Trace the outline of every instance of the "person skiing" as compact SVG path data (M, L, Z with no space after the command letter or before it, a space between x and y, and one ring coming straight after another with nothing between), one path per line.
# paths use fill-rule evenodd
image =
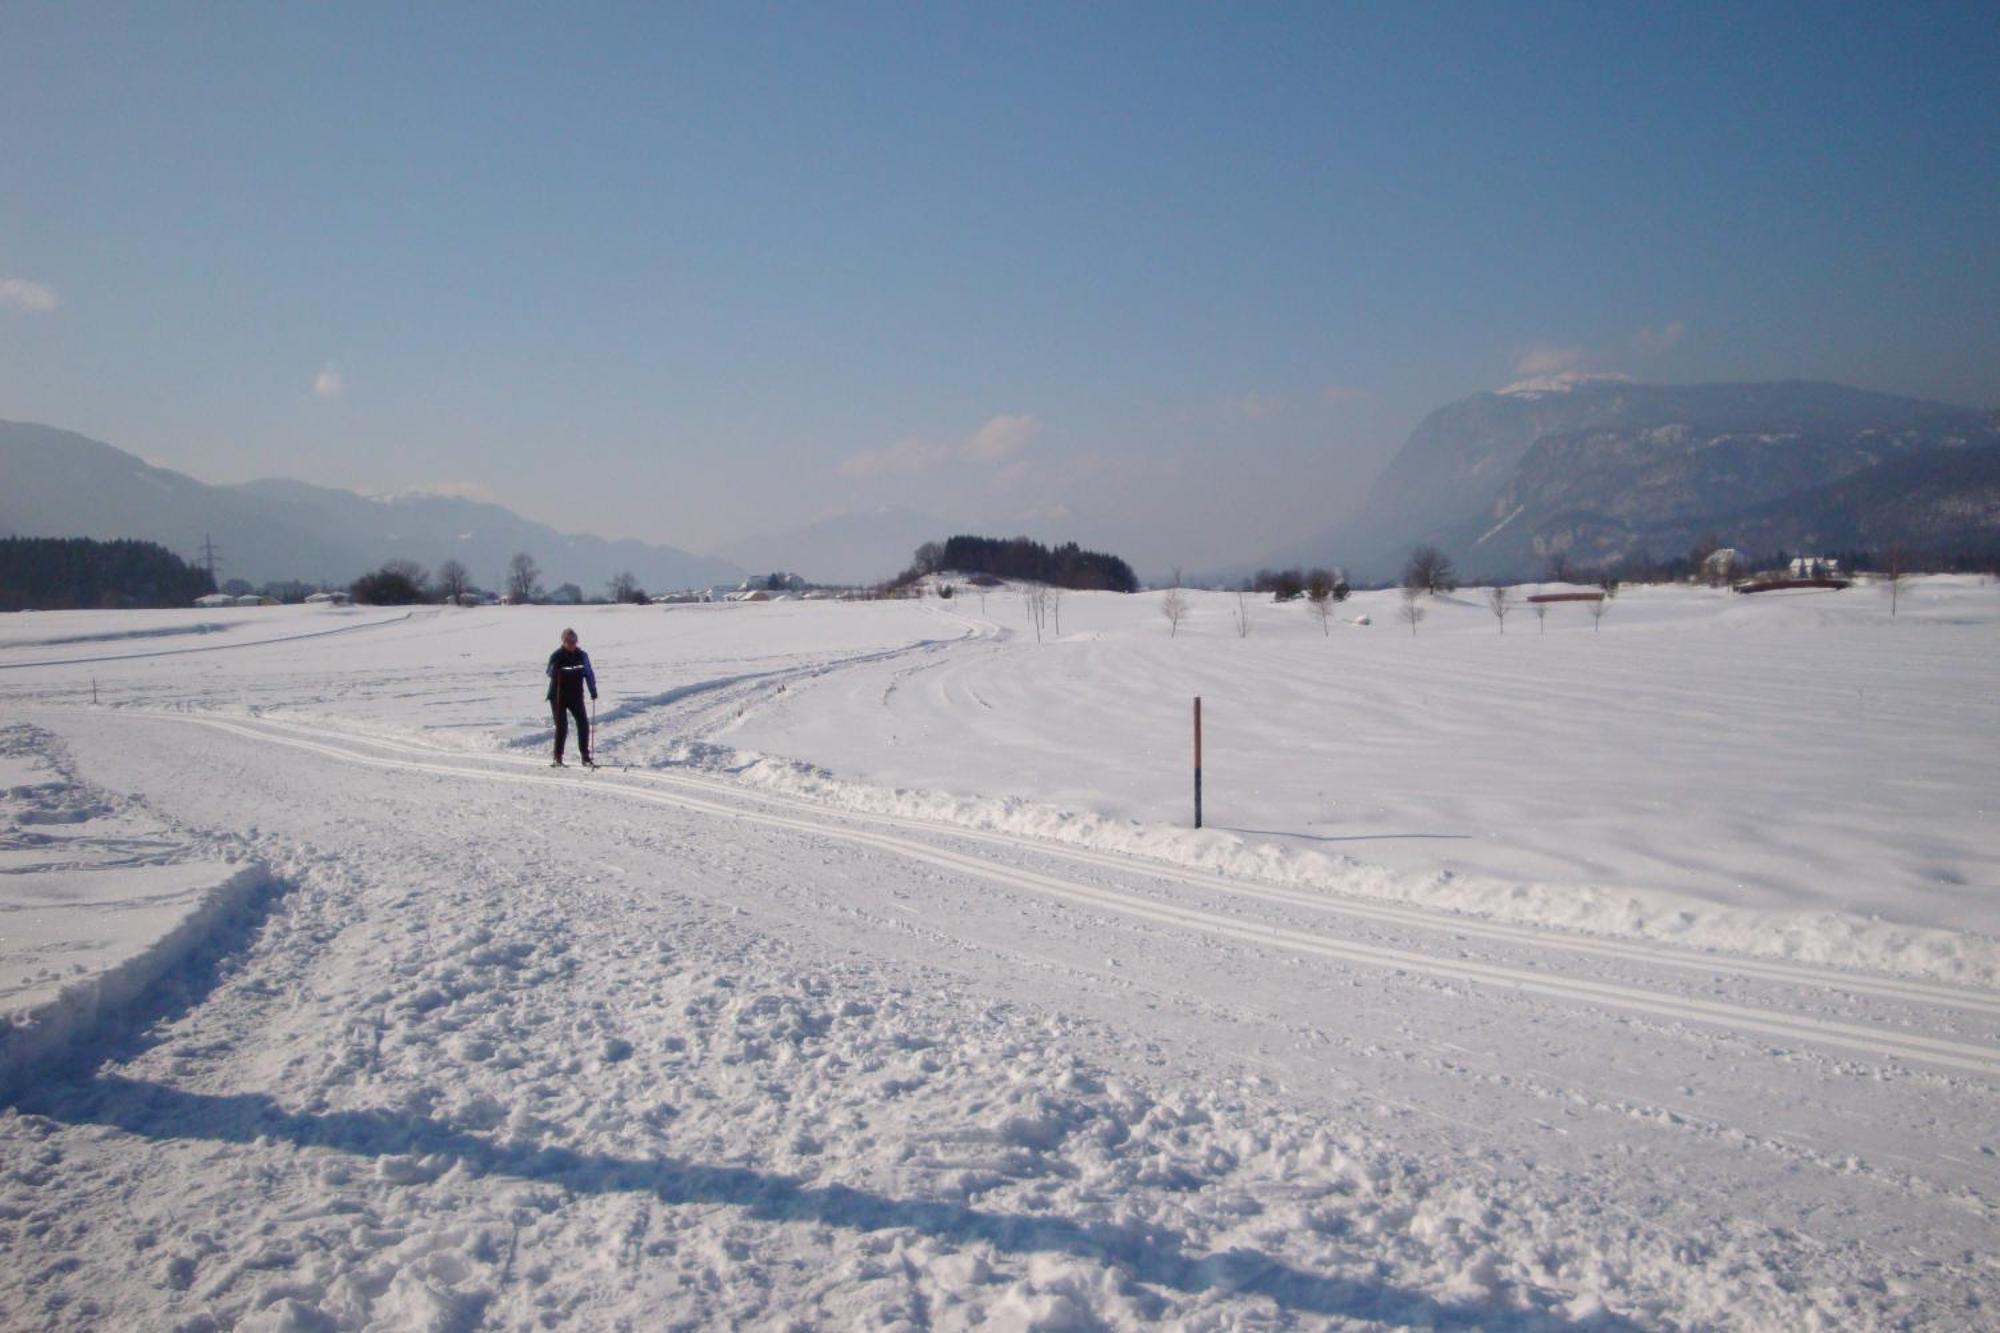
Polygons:
M588 654L579 647L576 631L566 627L561 634L561 646L551 654L545 671L550 681L547 697L553 711L555 734L553 766L563 766L569 715L574 715L581 758L584 767L595 767L591 754L589 719L582 699L586 684L592 701L598 698L597 684Z

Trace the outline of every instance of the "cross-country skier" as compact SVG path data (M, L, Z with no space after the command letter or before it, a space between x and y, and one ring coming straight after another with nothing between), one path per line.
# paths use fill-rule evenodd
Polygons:
M574 715L582 764L587 767L595 767L591 755L589 722L583 699L586 684L592 701L598 698L597 684L588 654L579 648L576 630L566 627L561 634L561 646L550 655L546 671L550 681L547 698L552 707L555 731L553 766L563 766L569 715Z

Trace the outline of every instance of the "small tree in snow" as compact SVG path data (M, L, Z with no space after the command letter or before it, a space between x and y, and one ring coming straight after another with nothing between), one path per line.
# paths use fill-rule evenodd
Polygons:
M1234 624L1239 638L1247 638L1251 629L1251 618L1248 610L1249 594L1240 590L1236 595L1237 602L1233 617Z
M1511 602L1509 590L1501 586L1495 586L1489 592L1487 600L1489 608L1498 621L1500 632L1503 636L1506 616L1511 609Z
M1417 598L1421 595L1422 589L1407 585L1402 589L1402 603L1400 614L1410 626L1413 637L1417 634L1417 624L1424 618L1425 609L1417 604Z
M1167 619L1170 625L1170 637L1176 637L1179 623L1187 617L1190 608L1188 600L1179 587L1170 589L1163 595L1160 605L1161 614Z
M1887 554L1884 580L1890 590L1892 618L1896 616L1901 593L1909 577L1901 547L1891 546Z
M1539 632L1545 634L1546 630L1546 620L1549 609L1547 603L1531 603L1531 608L1538 622Z
M1599 632L1601 628L1601 622L1610 606L1610 597L1607 593L1589 604L1589 609L1593 622L1593 632Z

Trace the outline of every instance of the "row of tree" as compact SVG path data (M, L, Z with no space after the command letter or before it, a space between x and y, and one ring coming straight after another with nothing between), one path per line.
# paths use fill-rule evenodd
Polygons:
M472 584L467 567L453 558L440 565L434 577L421 563L395 559L354 581L348 591L355 601L375 605L407 605L441 601L454 603L468 596L486 595ZM509 601L522 604L547 601L578 602L585 600L581 589L571 583L560 584L552 593L542 585L540 568L532 556L524 552L511 557L504 590ZM643 605L651 599L630 571L620 572L607 583L607 601Z
M144 541L9 537L0 540L0 611L184 607L216 589L212 577L159 544Z

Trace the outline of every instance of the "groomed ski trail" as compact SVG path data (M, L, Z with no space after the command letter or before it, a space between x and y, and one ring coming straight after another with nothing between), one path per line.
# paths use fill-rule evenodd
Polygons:
M210 728L249 741L298 749L347 763L502 783L564 786L858 845L1034 894L1208 936L1454 982L1468 983L1840 1049L1870 1057L1938 1066L1989 1078L2000 1078L2000 1050L1977 1044L1780 1012L1749 1005L1672 995L1630 984L1602 982L1361 942L1321 933L1255 922L984 860L893 833L845 825L863 821L913 827L916 823L873 816L815 815L808 806L785 813L757 806L771 798L728 791L723 784L646 772L571 777L502 756L493 763L454 757L395 757L424 751L404 744L316 738L294 726L192 714L132 711L134 716ZM1349 902L1328 903L1290 890L1158 869L1151 864L991 833L972 840L1028 847L1046 856L1274 902L1555 948L1878 995L1905 1001L1995 1011L1994 998L1949 988L1786 965L1673 952ZM965 830L931 828L931 833L972 838ZM356 743L393 753L366 753Z

